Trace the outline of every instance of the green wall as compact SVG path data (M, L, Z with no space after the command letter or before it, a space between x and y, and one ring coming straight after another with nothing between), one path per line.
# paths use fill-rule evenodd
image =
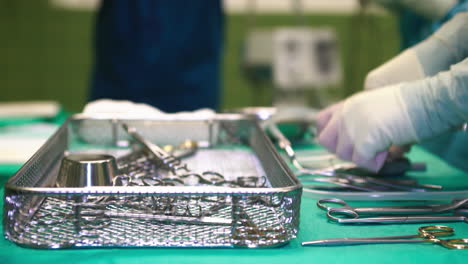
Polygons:
M58 100L67 111L76 112L81 110L86 100L92 56L92 34L94 13L86 11L71 11L51 8L46 0L0 0L0 101L27 100ZM302 20L305 25L333 27L338 35L344 73L343 86L330 88L326 92L334 99L359 90L366 72L397 53L399 40L394 19L389 16L372 16L350 15L346 16L330 15L307 15ZM252 105L267 105L271 103L271 84L252 85L241 71L241 56L242 44L247 32L254 28L272 28L278 26L298 25L298 18L288 15L264 15L255 17L255 22L249 17L242 15L229 15L226 19L226 40L223 76L223 109Z
M84 104L91 60L91 42L92 14L88 12L71 12L50 8L47 1L29 0L0 0L0 97L0 101L23 100L59 100L68 111L79 111Z

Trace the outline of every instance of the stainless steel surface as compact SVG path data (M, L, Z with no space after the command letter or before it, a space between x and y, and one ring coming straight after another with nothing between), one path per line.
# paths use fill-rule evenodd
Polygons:
M43 248L112 247L270 247L282 245L295 237L299 226L299 215L302 187L256 122L239 115L219 115L209 119L181 119L167 118L156 120L121 120L75 116L66 122L59 130L6 184L4 201L4 232L7 239L24 246ZM162 146L169 144L175 146L187 139L195 140L198 151L182 160L194 171L206 177L216 177L201 172L217 172L225 178L222 182L169 182L166 170L135 148L131 138L121 126L122 121L136 129L146 140ZM112 186L56 187L61 162L65 154L79 154L96 153L116 156L118 172Z
M103 154L71 154L65 156L62 161L57 181L57 187L80 187L103 186L112 186L113 179L118 173L116 162L114 156Z

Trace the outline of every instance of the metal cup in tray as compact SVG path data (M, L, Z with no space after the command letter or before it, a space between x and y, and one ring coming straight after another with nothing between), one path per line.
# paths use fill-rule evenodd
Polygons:
M69 154L63 158L59 172L57 182L57 186L62 187L80 187L103 186L112 186L113 179L118 173L116 161L113 156L105 154Z

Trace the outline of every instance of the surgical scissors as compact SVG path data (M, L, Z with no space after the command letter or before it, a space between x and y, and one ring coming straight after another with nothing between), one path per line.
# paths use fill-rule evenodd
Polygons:
M313 176L313 178L307 178L301 177L301 182L305 183L310 181L315 182L321 182L330 183L338 187L322 186L304 185L305 188L322 189L354 190L367 192L380 191L393 191L400 190L416 192L426 192L429 188L440 189L442 186L432 185L420 185L412 180L383 180L365 176L358 176L340 173L335 176L319 177ZM306 175L298 175L302 177Z
M468 203L468 199L464 199L447 204L421 205L413 206L397 206L375 207L351 207L343 200L331 198L333 199L322 199L317 202L317 206L322 209L327 210L327 217L333 221L342 224L369 223L379 223L383 224L402 223L420 223L443 222L468 222L468 217L459 214L466 214L468 210L464 209L459 209L454 211L455 215L443 216L445 215L427 215L430 214L445 213L461 207ZM329 207L325 205L327 203L332 203L341 205L341 207ZM360 215L379 215L379 214L384 216L360 218ZM400 215L398 216L388 216L390 215Z
M318 200L316 204L320 208L324 210L338 212L340 209L353 211L360 214L420 214L437 213L441 213L456 209L461 207L468 206L468 198L460 200L455 200L448 204L438 204L422 205L400 206L390 206L368 207L352 207L347 203L343 200L335 198L327 198ZM339 205L339 207L327 206L331 204Z
M454 229L447 226L435 225L433 226L426 226L418 228L418 234L412 235L391 236L383 237L353 238L341 238L317 240L302 242L302 246L339 246L352 245L375 244L398 243L422 243L429 242L437 244L450 249L468 249L468 239L464 238L456 239L441 239L437 237L450 236L454 234ZM422 238L420 239L414 239L416 238Z

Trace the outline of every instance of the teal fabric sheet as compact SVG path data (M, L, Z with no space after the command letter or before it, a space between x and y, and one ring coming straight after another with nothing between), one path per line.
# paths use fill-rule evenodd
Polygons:
M468 250L451 250L430 243L410 244L365 245L341 247L301 247L300 242L309 240L342 237L392 236L396 235L415 234L420 224L392 225L371 225L343 226L327 221L324 212L316 207L316 200L308 197L302 197L300 230L298 237L283 247L264 249L186 248L149 248L73 249L51 250L24 248L0 237L0 264L15 263L65 263L69 264L78 263L94 264L169 263L205 263L209 264L230 263L267 263L271 264L314 263L344 263L348 264L359 263L426 263L467 263L468 257ZM463 176L461 172L445 164L421 149L417 149L410 154L413 160L429 159L430 163L429 170L424 174L428 177L445 177L456 176L462 185L468 182L468 174ZM440 223L455 228L457 238L468 237L468 223ZM403 204L401 202L349 202L354 206ZM0 179L2 185L10 175L2 175ZM2 187L0 193L3 197L4 188ZM408 204L417 202L404 202ZM3 199L0 206L3 207Z

